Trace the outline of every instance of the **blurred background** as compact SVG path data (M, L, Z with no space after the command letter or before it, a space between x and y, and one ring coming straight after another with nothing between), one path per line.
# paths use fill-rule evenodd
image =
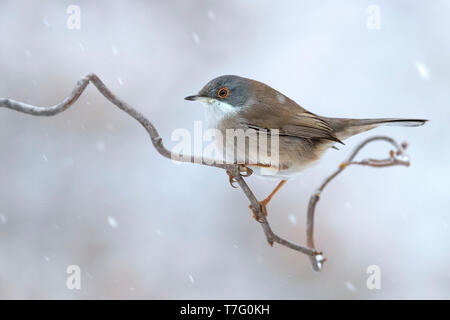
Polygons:
M318 164L287 184L269 206L269 220L277 234L305 245L306 207L311 194L361 140L377 133L410 143L411 166L382 169L351 167L329 185L317 207L316 244L328 259L322 273L314 273L306 256L281 246L268 247L260 226L253 219L243 192L230 188L226 174L222 170L194 165L176 165L157 154L141 126L107 101L91 85L71 109L53 118L40 118L0 109L0 298L91 299L95 298L210 299L375 299L450 298L449 169L450 146L448 128L450 117L450 1L443 1L219 1L2 1L0 5L0 96L42 106L54 105L66 98L79 78L87 72L96 72L112 91L146 115L158 128L168 148L177 143L169 139L174 129L185 128L193 132L193 122L203 119L203 106L182 100L185 96L196 93L208 80L223 74L235 74L256 79L271 85L316 114L340 117L414 117L432 120L421 128L384 127L349 139L339 151L329 150ZM267 196L276 182L252 177L247 180L259 198ZM66 285L68 265L78 265L81 270L81 290L69 290ZM381 290L369 290L366 285L369 265L379 265L381 272ZM360 157L385 157L391 147L380 142L368 147ZM80 8L80 29L69 29L72 13L66 13L71 4Z

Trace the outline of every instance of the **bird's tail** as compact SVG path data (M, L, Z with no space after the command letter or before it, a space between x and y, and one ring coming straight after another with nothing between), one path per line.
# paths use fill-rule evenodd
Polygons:
M354 135L370 130L379 126L397 126L416 127L424 124L429 120L417 119L387 118L375 119L358 119L336 118L325 118L330 125L335 131L337 137L341 140L343 140Z

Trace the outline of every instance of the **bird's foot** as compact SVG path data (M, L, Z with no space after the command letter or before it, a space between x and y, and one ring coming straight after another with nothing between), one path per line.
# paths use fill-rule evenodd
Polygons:
M239 172L242 177L248 177L252 175L253 174L253 170L249 168L245 165L239 165ZM234 184L237 182L235 178L230 171L227 170L226 172L229 178L229 182L230 184L233 188L237 188L238 187Z

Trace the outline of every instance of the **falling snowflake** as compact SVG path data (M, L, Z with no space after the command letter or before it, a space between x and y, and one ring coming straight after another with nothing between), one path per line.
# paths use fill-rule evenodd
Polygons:
M119 226L117 221L114 217L110 216L109 217L108 215L107 220L109 224L112 228L118 228L118 226Z
M46 27L50 27L50 23L45 19L42 20L42 21L45 26Z
M429 68L423 63L419 61L417 61L416 63L415 61L415 66L419 74L423 80L427 81L430 79L430 75Z
M347 281L346 280L345 285L350 292L356 292L356 288L355 287L351 282Z
M118 51L117 47L113 45L111 48L113 54L117 56L118 55Z
M80 50L83 52L85 51L85 48L83 44L81 43L79 43Z
M155 231L158 236L162 237L163 236L163 232L159 229L156 229Z
M200 43L200 39L198 34L195 32L194 32L190 35L192 36L192 40L193 40L195 44L199 44Z
M350 202L346 202L345 205L345 206L348 211L352 211L353 209L353 208Z
M44 154L42 154L42 159L46 162L48 162L48 157Z
M216 14L211 10L208 10L207 13L207 15L210 20L214 20L216 18Z
M100 140L100 142L99 140L96 144L96 150L99 152L104 152L105 150L105 142Z
M120 85L123 85L123 82L121 78L122 77L118 77L117 79Z
M5 224L7 223L7 219L5 214L1 213L0 216L0 224Z
M189 275L189 279L192 284L194 284L195 281L192 275L190 273Z
M289 217L289 221L294 225L297 224L297 220L295 215L293 214L289 214L288 219Z

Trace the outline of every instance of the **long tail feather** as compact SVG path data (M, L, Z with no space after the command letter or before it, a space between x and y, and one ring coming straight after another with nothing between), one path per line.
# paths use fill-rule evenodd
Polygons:
M337 137L342 140L354 135L367 131L382 125L389 126L398 126L415 127L424 125L428 120L420 119L412 119L392 118L370 119L356 119L334 118L327 118L326 120L329 122L331 126L336 132Z

